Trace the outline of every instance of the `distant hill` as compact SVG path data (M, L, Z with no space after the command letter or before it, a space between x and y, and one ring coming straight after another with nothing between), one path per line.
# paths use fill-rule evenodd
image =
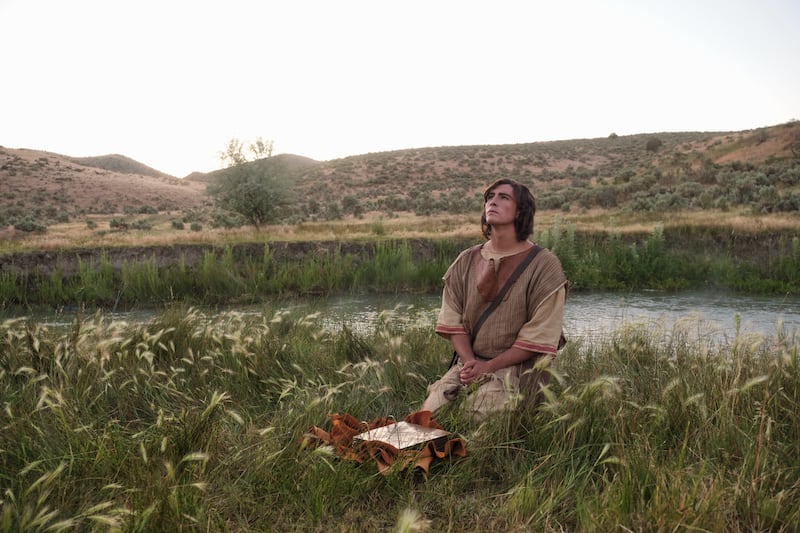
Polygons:
M160 172L123 156L106 156L86 158L75 158L49 152L26 149L12 149L0 147L0 227L10 219L26 216L48 223L67 220L89 214L107 214L142 211L181 211L202 208L210 204L203 184L181 180Z
M260 161L266 161L290 175L296 175L304 172L321 164L320 162L307 157L291 154L279 154ZM206 183L213 180L224 172L224 168L207 173L193 172L184 179Z
M117 154L110 154L103 156L88 157L74 158L76 157L68 158L73 162L83 166L97 168L125 174L130 174L155 177L160 178L174 178L174 176L161 172L125 156Z
M800 122L794 122L738 132L670 132L560 141L497 145L434 147L372 153L321 162L294 154L282 154L250 164L271 165L294 184L295 199L284 219L289 222L375 213L388 216L402 212L424 214L476 212L484 186L498 177L512 177L532 186L540 209L572 210L585 208L654 210L752 205L757 209L791 211L796 201L800 210ZM121 155L77 158L41 151L0 147L0 227L13 215L32 213L50 221L70 219L86 214L135 212L139 210L208 212L214 206L205 186L223 172L195 173L180 180Z

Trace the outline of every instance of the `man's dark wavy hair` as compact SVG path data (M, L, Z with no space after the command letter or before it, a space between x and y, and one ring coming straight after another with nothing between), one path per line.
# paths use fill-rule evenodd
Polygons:
M491 226L486 222L485 210L488 194L500 185L511 185L517 205L517 214L515 220L515 224L516 237L518 241L523 241L532 235L534 224L534 217L536 210L535 199L528 187L513 179L509 178L502 178L497 180L486 188L483 194L484 200L484 207L481 219L481 223L482 233L487 240L491 235Z

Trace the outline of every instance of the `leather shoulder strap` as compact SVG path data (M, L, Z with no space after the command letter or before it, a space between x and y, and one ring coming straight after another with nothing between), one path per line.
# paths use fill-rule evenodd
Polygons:
M471 339L473 343L477 335L478 331L486 320L502 301L505 295L513 284L532 261L542 248L538 245L534 245L526 257L517 267L497 294L489 306L487 307L479 318L472 330Z
M483 312L474 326L470 335L471 343L473 345L478 332L486 320L502 301L505 295L513 284L541 250L541 246L535 245L531 248L528 254L512 273L503 286L499 291L489 306ZM458 360L458 354L454 351L450 367L454 366Z

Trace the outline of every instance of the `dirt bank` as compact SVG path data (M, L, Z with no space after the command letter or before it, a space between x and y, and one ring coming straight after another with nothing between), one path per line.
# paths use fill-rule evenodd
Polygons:
M219 257L227 247L207 244L186 244L182 245L73 249L61 251L38 251L0 255L0 272L33 273L48 276L57 271L64 277L70 277L78 273L80 264L98 266L104 261L119 270L125 263L129 265L154 260L159 268L182 264L189 268L199 265L206 253L213 252ZM311 241L307 242L268 242L269 252L275 261L301 261L308 258L319 257L335 252L368 260L375 255L377 242L335 241ZM433 259L440 247L434 240L416 239L407 241L414 257L421 259ZM229 245L234 258L263 257L265 243L243 243ZM454 243L455 248L462 245Z

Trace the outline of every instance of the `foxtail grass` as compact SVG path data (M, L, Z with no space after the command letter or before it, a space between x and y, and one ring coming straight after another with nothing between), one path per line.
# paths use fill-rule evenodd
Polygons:
M768 338L739 336L722 341L676 329L662 332L652 325L626 325L597 339L570 342L549 368L553 378L539 409L514 410L474 422L457 403L436 416L439 422L465 439L468 455L464 459L436 461L427 476L416 470L394 470L382 476L374 465L343 461L329 448L302 447L302 436L310 426L328 427L329 415L347 413L367 422L379 417L401 418L418 408L429 384L446 370L449 348L428 326L405 325L388 317L366 333L348 325L324 327L318 314L297 314L265 308L257 315L205 313L194 307L175 305L143 325L110 320L102 314L77 314L69 327L52 329L22 317L0 323L0 531L86 530L157 531L201 530L226 531L607 531L793 531L800 528L800 377L797 338L784 333Z

